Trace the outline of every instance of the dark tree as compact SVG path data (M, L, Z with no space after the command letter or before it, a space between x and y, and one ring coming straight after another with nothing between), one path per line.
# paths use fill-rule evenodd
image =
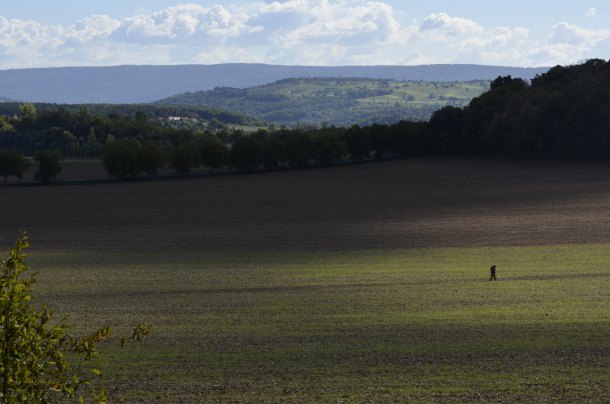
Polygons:
M610 127L609 113L610 109L610 63L600 59L593 59L581 64L567 67L557 66L533 79L530 87L523 80L506 77L500 77L493 81L489 91L472 100L464 110L464 125L461 144L470 146L470 152L482 155L499 155L524 158L597 159L610 159L610 142L608 138Z
M437 154L448 154L461 153L466 149L462 137L464 122L464 111L460 108L452 106L446 106L435 112L430 119L428 127L431 140L432 153Z
M6 185L8 176L16 176L20 181L22 178L24 173L27 169L29 164L25 158L22 153L16 150L0 149L0 175L4 177L4 182Z
M392 140L391 131L388 125L384 125L374 124L365 129L369 132L368 137L370 142L369 146L370 148L378 159L381 160L385 154L388 154L392 152Z
M122 139L111 143L107 143L103 148L101 157L105 168L109 175L117 179L122 179L130 177L134 178L141 172L140 168L139 159L141 148L140 143L132 139Z
M157 170L161 169L165 166L166 158L164 151L159 145L149 142L143 144L139 151L138 158L139 171L145 173L149 176L157 176Z
M60 162L64 157L58 152L54 150L49 149L37 152L34 159L39 165L34 177L37 181L46 186L52 179L55 179L62 169Z
M527 88L527 83L523 79L519 78L512 78L510 74L507 76L500 76L498 77L490 83L490 88L493 92L493 90L504 89L508 89L511 91L518 91Z
M210 168L211 171L213 172L219 168L228 164L229 162L229 148L223 143L219 139L215 138L216 139L210 139L203 143L201 147L201 164Z
M275 135L271 135L265 139L262 146L261 159L264 166L269 169L277 169L281 163L286 160L286 153L285 144L280 140L279 136Z
M347 151L347 146L340 140L336 129L325 129L317 132L312 138L314 153L313 157L318 164L325 165L329 165L343 158Z
M351 159L355 161L364 159L369 157L371 150L371 146L370 133L357 125L354 125L345 130L342 135L342 139L347 146Z
M315 158L315 148L311 136L307 133L296 131L287 136L285 143L286 153L286 157L292 167L293 166L302 167L307 165L309 161Z
M231 149L230 154L230 162L231 166L236 167L239 171L246 172L251 172L257 170L262 161L263 142L257 138L252 136L242 136L236 140Z
M421 155L426 155L430 154L429 138L426 133L427 123L421 122L402 121L387 129L391 130L392 146L393 151L398 155L404 157L409 157Z
M169 163L170 167L174 169L177 174L182 175L188 174L194 167L198 167L201 161L200 150L199 146L193 143L186 143L174 149L171 153Z

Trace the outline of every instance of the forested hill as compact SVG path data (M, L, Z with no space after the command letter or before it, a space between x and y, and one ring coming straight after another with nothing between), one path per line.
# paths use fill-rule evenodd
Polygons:
M433 143L441 154L452 153L486 155L498 155L531 158L590 159L610 159L610 62L599 59L591 59L582 64L567 67L557 66L527 83L520 79L508 77L501 77L493 81L489 91L476 98L464 109L447 107L435 113L429 122L428 131L434 138Z
M42 102L76 104L81 103L147 103L181 93L212 89L216 87L227 87L244 88L266 84L282 79L298 77L367 77L383 79L445 82L479 80L491 80L499 76L508 75L529 79L547 70L547 68L523 68L471 65L380 66L325 67L315 66L286 66L259 64L220 64L212 65L75 67L0 70L0 97L22 102Z
M232 110L270 122L289 125L308 124L319 125L324 123L339 126L379 124L391 124L403 120L421 121L428 120L433 112L446 105L464 106L474 97L487 90L489 86L489 81L453 82L438 82L400 81L358 78L300 78L282 80L266 85L244 89L230 88L217 88L213 90L182 94L158 101L159 105L186 106L204 106L228 110Z

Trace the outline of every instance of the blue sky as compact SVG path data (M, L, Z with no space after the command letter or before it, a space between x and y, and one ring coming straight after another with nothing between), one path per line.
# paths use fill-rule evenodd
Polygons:
M452 0L403 1L391 0L285 0L281 1L247 0L214 1L128 0L89 1L85 0L19 0L0 6L0 69L32 67L135 64L162 64L248 62L312 65L343 65L386 64L409 65L436 63L474 63L491 65L540 66L575 63L593 57L608 59L610 55L610 2L598 0L511 0Z

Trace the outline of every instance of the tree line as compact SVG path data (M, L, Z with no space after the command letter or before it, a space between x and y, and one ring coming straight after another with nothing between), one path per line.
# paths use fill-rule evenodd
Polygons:
M52 149L67 157L82 158L99 157L102 149L105 144L116 139L133 138L141 142L149 141L168 147L182 143L183 139L191 136L192 131L163 126L153 119L143 110L137 110L132 114L128 115L111 112L105 115L93 114L88 107L84 106L79 107L78 111L71 111L63 107L39 111L32 103L19 104L17 111L12 115L0 115L0 148L11 149L16 149L27 155L33 155L37 150Z
M429 122L429 132L434 139L438 153L502 156L518 158L605 160L610 158L610 63L601 59L592 59L578 65L553 67L547 73L537 76L529 83L517 78L499 77L491 83L490 90L475 98L464 109L447 107L436 112Z
M262 130L249 135L239 131L217 133L163 128L147 119L145 113L136 113L133 117L95 116L82 108L77 115L60 110L37 115L31 103L22 105L18 114L13 117L0 116L0 147L12 141L13 148L25 153L35 150L53 150L65 156L67 148L73 152L75 137L80 138L78 149L87 156L100 156L109 175L115 178L133 178L143 174L153 176L163 167L169 167L179 174L188 174L194 167L205 166L213 171L224 167L248 173L263 168L298 167L312 164L328 165L344 159L359 160L374 158L444 155L497 156L520 158L587 159L610 159L610 62L594 58L581 64L567 67L557 66L527 82L510 76L499 77L491 83L490 90L475 98L464 108L448 106L436 111L428 122L402 121L392 125L375 124L364 126L281 129L272 131ZM16 159L4 150L5 160ZM19 175L3 169L1 175ZM84 133L88 139L83 143Z
M32 160L38 164L38 169L34 175L34 179L45 186L60 173L62 169L60 162L63 158L56 150L39 150L34 156ZM9 176L15 176L21 181L25 173L31 164L31 161L25 158L23 154L17 150L4 149L0 149L0 174L4 179L4 184L7 184Z
M397 156L407 157L419 154L418 148L426 138L426 123L404 121L394 125L373 125L366 127L353 126L348 128L331 127L318 129L282 129L274 131L260 130L252 134L234 133L230 146L212 134L183 143L171 149L164 149L155 143L141 143L133 139L123 139L107 144L102 151L101 157L108 174L116 179L133 178L143 174L154 177L159 170L167 166L174 170L177 174L188 174L194 168L202 166L207 167L213 172L222 168L248 173L263 169L272 170L291 167L303 167L311 165L325 166L346 160L359 161L373 158L380 159Z

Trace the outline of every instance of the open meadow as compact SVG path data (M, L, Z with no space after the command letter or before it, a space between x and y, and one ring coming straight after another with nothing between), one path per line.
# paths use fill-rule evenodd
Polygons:
M46 303L60 314L69 314L77 332L108 324L121 333L137 322L151 322L156 331L142 343L123 349L104 346L103 365L115 399L130 402L579 402L610 402L610 163L505 161L425 158L247 175L228 175L170 180L35 187L0 187L0 241L4 255L22 229L28 229L32 245L28 259L33 271L39 272L36 301ZM498 265L498 281L489 283L489 265Z

